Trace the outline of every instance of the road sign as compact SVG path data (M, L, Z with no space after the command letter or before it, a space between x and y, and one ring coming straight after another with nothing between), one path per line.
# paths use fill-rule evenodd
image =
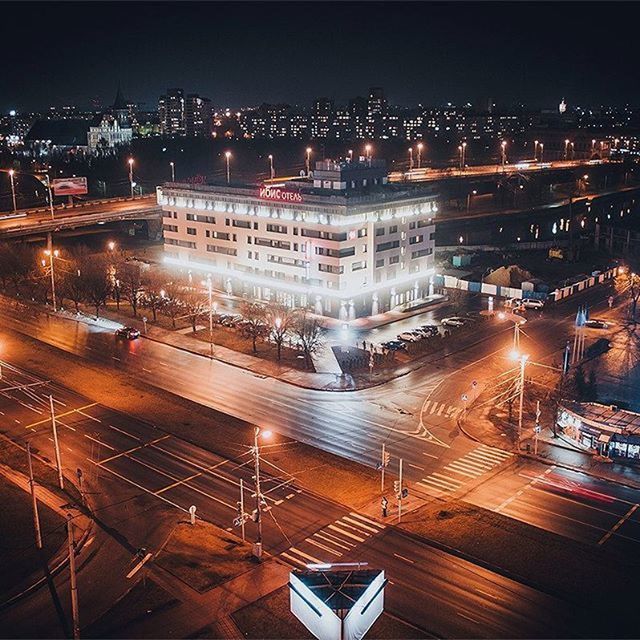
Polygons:
M87 177L70 177L68 178L62 178L51 180L51 188L56 196L75 195L83 195L88 193Z
M467 394L462 394L461 398L463 402L465 402L469 399L468 398Z
M538 434L541 432L541 428L540 425L536 425L535 428L535 433Z

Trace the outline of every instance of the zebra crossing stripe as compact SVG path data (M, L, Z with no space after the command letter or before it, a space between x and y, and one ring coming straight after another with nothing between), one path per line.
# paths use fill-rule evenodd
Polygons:
M420 487L428 492L437 492L438 495L442 495L446 493L447 493L447 491L440 487L430 485L423 482L417 482L417 483Z
M332 554L337 557L341 557L343 554L332 549L322 544L315 541L308 537L305 541L327 552Z
M326 537L326 533L317 532L313 537L319 538L330 544L332 544L345 550L346 551L350 550L351 547L355 546L354 544L345 542L342 544L330 538Z
M280 555L288 560L290 563L294 563L306 568L306 563L303 562L298 559L293 557L287 553L283 551Z
M494 449L484 446L480 446L476 451L481 451L488 456L500 460L505 460L513 455L511 452L507 452L499 449Z
M371 534L347 523L344 518L336 522L340 525L340 526L345 527L367 537L369 537Z
M333 524L329 524L328 528L334 531L336 531L348 537L356 540L359 542L363 542L366 540L347 531L345 531Z
M294 547L290 547L289 551L290 551L308 560L313 563L319 564L323 562L322 561Z
M455 491L458 487L445 482L437 478L431 477L423 478L423 482L430 484L434 486L442 491Z
M447 470L471 478L476 478L478 474L474 473L473 474L463 467L459 469L452 465L456 463L451 463L447 466L443 468Z
M358 521L347 516L345 516L340 520L345 521L357 526L363 528L368 531L373 533L376 534L378 533L378 530L374 528Z
M435 477L451 484L459 487L462 483L458 480L449 476L442 474L438 472L432 472L431 477Z
M493 468L496 464L494 463L480 462L476 460L464 457L454 461L462 465L467 465L471 468L479 469L481 473L489 470Z
M436 402L434 402L429 413L431 414L429 415L433 415L437 409L438 405L438 403Z
M439 409L437 413L438 416L441 416L443 412L446 407L446 405L442 404Z
M353 517L363 521L373 526L378 528L380 530L385 529L386 525L375 521L368 518L359 514L354 512L350 512L349 515Z
M476 450L472 452L468 453L466 457L494 465L498 464L503 460L500 458L496 458L492 456L486 454L485 452Z

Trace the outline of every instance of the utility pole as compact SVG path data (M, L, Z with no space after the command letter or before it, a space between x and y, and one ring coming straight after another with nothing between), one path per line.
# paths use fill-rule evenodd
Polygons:
M58 250L54 250L52 244L52 236L50 232L47 235L47 249L45 250L45 254L49 259L49 267L51 283L52 299L52 303L53 311L56 312L57 310L56 298L55 283L54 258L58 258ZM43 260L43 265L45 264Z
M534 454L537 455L538 451L538 438L540 430L540 402L538 399L536 406L536 418L535 425L534 448Z
M28 466L30 490L32 499L32 505L36 545L38 549L42 549L42 539L39 519L33 474L30 447L30 442L27 442L27 448Z
M398 505L398 522L400 522L402 513L402 500L403 494L402 496L403 488L403 460L401 457L399 460L399 482Z
M70 579L72 613L73 627L73 636L74 640L79 639L80 637L79 614L75 559L75 544L73 534L72 516L68 513L67 515L68 549L69 557Z
M521 436L522 432L523 414L524 387L525 375L525 366L528 358L524 355L520 357L520 371L519 394L519 412L518 423L517 446L518 451L520 450Z
M242 541L245 542L245 524L244 497L244 493L243 480L244 479L240 478L240 501L239 505L240 507L241 529L241 533Z
M256 512L255 520L257 527L257 536L253 551L253 554L259 561L262 556L262 520L261 516L262 508L262 498L260 484L260 455L258 439L260 431L260 427L255 427L254 432L254 471L255 475L254 479L255 485Z
M382 443L381 452L381 492L384 493L385 481L385 469L388 465L390 460L390 454L386 451L386 447L385 443Z
M54 407L52 394L49 396L50 404L50 408L51 420L55 453L57 469L58 473L58 477L60 489L64 489L64 481L63 477L59 444L58 440Z
M54 219L54 215L53 196L50 177L48 173L46 174L47 182L48 195L50 211L51 218L52 220Z
M210 273L207 278L208 292L209 314L209 327L210 349L210 356L213 356L213 314L212 291L212 281Z
M520 323L515 321L514 325L513 348L514 352L519 352L520 346Z

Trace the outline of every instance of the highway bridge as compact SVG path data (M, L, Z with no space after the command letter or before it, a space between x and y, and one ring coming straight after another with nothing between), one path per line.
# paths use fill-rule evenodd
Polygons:
M129 198L122 198L90 200L72 205L58 205L52 210L46 206L34 209L19 210L15 212L0 214L0 240L70 230L126 220L161 220L161 211L154 195Z

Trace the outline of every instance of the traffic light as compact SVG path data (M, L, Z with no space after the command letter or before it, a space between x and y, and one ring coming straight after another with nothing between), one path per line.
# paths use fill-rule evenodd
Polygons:
M399 480L395 480L394 483L394 493L398 496L400 496L401 487L400 486L400 482Z
M385 451L384 454L383 460L383 464L386 468L389 464L390 460L390 456L389 452Z
M238 516L242 516L242 503L239 501L237 501L237 512Z

